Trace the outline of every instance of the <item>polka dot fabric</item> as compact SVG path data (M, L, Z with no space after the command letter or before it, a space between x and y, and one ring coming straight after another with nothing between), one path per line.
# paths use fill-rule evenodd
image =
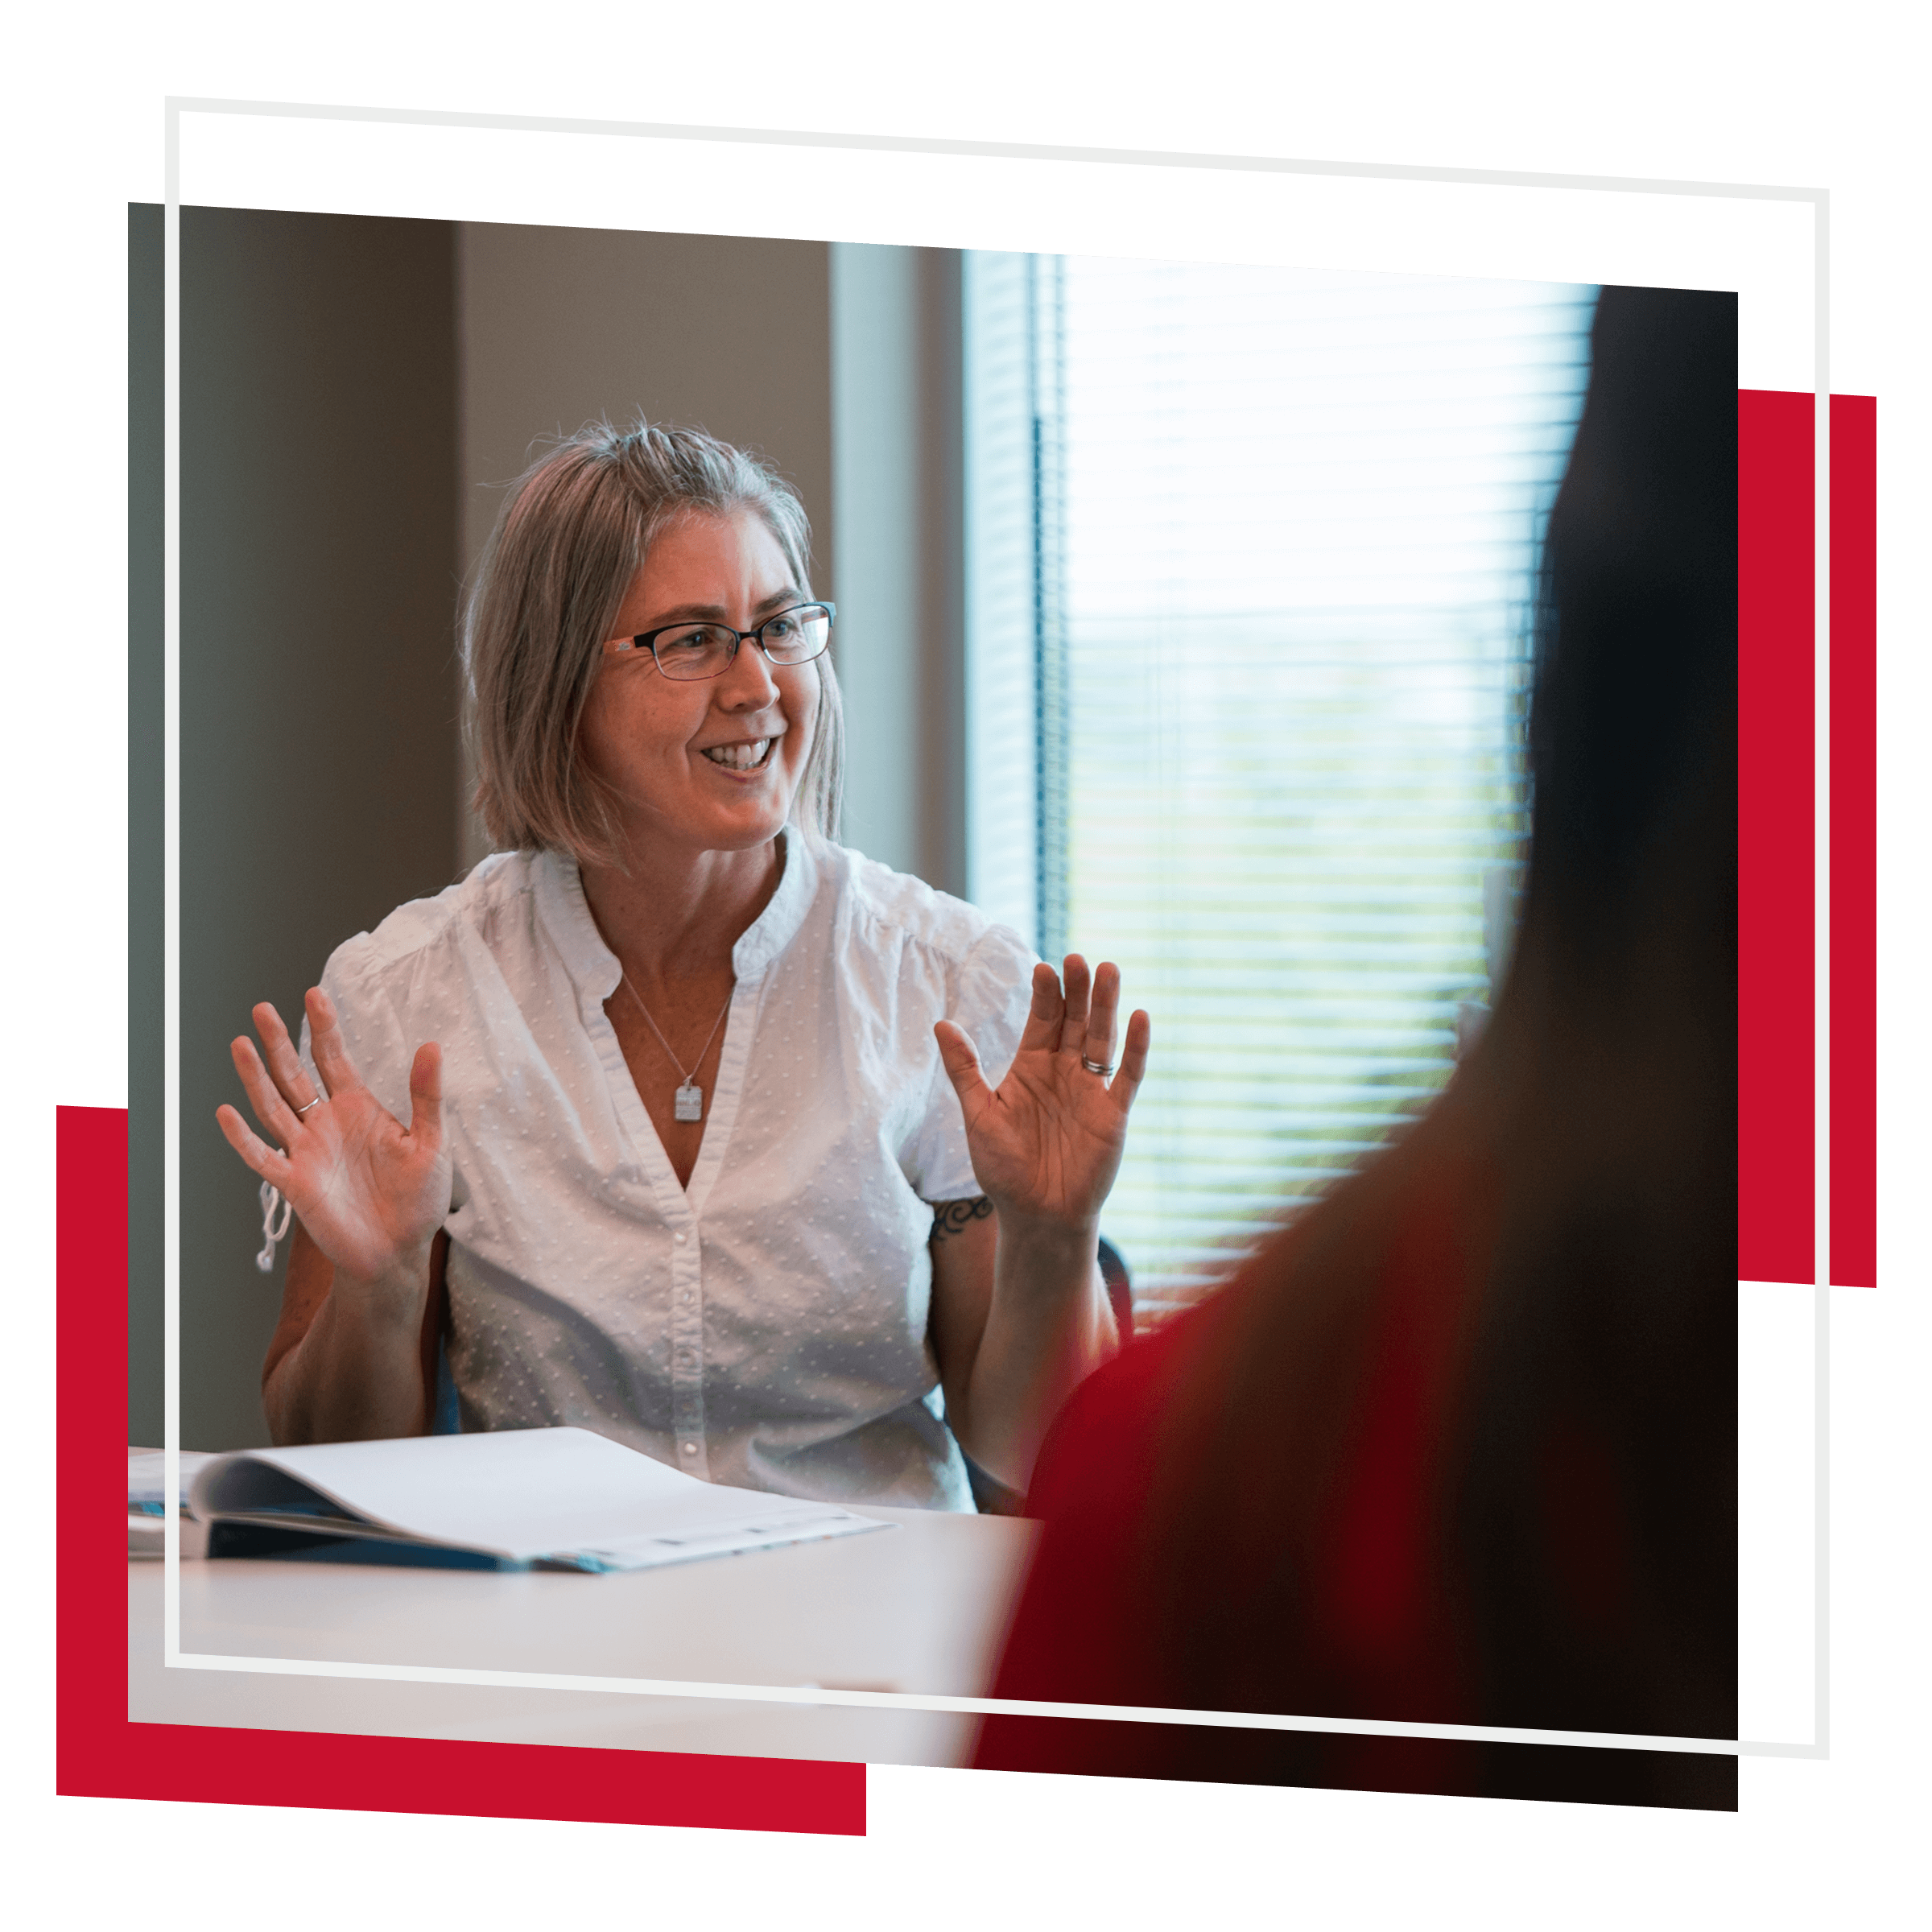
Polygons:
M449 1214L450 1363L464 1429L580 1425L710 1480L817 1499L971 1509L960 1452L945 1426L927 1332L931 1203L976 1195L958 1104L939 1064L931 1025L946 1017L965 1027L995 1082L1018 1049L1034 959L1015 934L920 882L791 829L778 890L733 952L737 978L699 1158L687 1189L679 1186L603 1009L621 971L592 919L574 864L551 854L498 854L437 898L411 903L336 951L323 975L362 1078L398 1117L407 1118L408 1067L419 1043L440 1042L454 1174Z

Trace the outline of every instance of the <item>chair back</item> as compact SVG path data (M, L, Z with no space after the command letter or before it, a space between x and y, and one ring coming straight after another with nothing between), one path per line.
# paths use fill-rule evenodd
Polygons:
M457 1393L448 1360L446 1334L439 1335L436 1352L435 1381L432 1397L429 1433L438 1436L461 1433Z
M1118 1249L1103 1235L1098 1241L1098 1261L1122 1345L1132 1340L1133 1327L1130 1275L1124 1258Z

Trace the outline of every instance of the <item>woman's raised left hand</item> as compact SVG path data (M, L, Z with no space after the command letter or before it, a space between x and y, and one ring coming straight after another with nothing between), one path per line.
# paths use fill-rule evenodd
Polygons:
M1117 967L1104 962L1091 975L1083 957L1071 954L1064 961L1064 981L1045 963L1034 967L1030 1011L1014 1060L997 1090L987 1085L972 1042L955 1023L942 1021L934 1028L943 1062L962 1107L972 1162L980 1186L1001 1216L1088 1231L1093 1228L1121 1162L1129 1110L1145 1072L1150 1034L1149 1015L1136 1009L1128 1023L1119 1062L1111 1075L1094 1073L1084 1062L1113 1067L1121 984Z

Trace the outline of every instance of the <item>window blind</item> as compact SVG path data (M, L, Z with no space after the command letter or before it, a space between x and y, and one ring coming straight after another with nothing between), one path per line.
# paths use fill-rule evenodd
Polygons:
M1156 1319L1203 1293L1263 1229L1323 1190L1440 1088L1452 1066L1459 1026L1485 1001L1527 819L1522 742L1536 550L1581 407L1594 289L1073 258L980 257L968 266L969 814L974 892L1051 959L1068 949L1120 962L1129 999L1153 1013L1155 1051L1104 1227L1129 1260L1141 1315Z

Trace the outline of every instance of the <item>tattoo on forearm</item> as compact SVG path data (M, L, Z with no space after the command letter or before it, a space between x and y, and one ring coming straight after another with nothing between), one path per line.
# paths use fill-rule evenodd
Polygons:
M963 1231L970 1223L993 1214L994 1207L989 1199L983 1196L935 1203L931 1241L935 1244Z

